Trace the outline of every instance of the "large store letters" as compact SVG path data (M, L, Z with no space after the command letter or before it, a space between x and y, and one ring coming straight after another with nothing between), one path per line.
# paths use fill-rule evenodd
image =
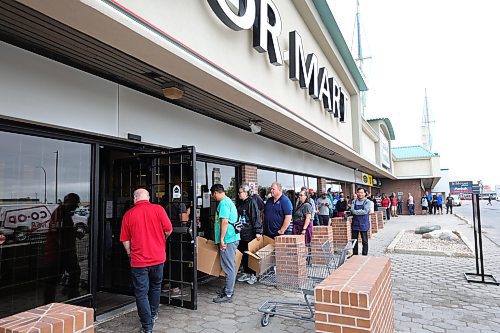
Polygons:
M281 52L278 39L282 31L282 22L280 14L276 6L272 0L239 0L236 14L226 0L207 0L210 6L218 18L231 29L237 31L253 28L253 46L255 50L261 53L267 52L271 64L278 66L283 65L283 56ZM328 77L328 70L324 67L319 68L317 56L313 53L305 54L301 38L297 31L290 31L289 36L289 78L294 81L298 81L301 88L306 89L312 98L321 102L325 110L332 113L335 118L339 118L341 122L345 122L345 96L341 88L333 77Z

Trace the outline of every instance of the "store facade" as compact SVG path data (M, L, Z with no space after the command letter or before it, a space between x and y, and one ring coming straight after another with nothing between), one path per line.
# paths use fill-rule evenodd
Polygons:
M352 193L358 170L380 177L394 178L387 169L362 155L362 118L359 108L359 92L366 87L324 1L246 1L239 12L225 1L206 1L195 7L191 2L71 1L63 7L53 1L2 1L0 20L0 142L2 154L0 161L0 296L0 317L52 301L66 301L94 307L101 314L131 301L127 261L118 239L121 216L131 205L133 189L144 187L151 191L153 201L165 206L175 226L167 251L169 256L161 302L196 309L197 281L203 276L196 269L196 235L211 238L215 204L206 194L213 183L222 182L232 197L237 185L244 183L263 190L273 181L281 182L285 190L297 192L303 185L318 192L325 191L327 184L336 184ZM184 209L178 207L189 207L187 221L183 220Z

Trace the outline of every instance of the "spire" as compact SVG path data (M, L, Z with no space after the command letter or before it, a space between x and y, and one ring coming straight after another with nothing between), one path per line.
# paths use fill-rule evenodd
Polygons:
M432 152L432 137L431 124L435 122L431 120L427 92L425 88L425 95L423 112L422 119L421 131L422 139L422 146L428 150Z
M356 58L356 62L363 78L366 80L366 60L371 59L371 56L364 56L363 51L361 35L362 30L361 29L360 9L359 0L356 0L357 8L356 10L355 23L351 45L351 52ZM364 115L366 107L366 92L362 91L360 94L361 98L362 114ZM357 46L355 55L353 51L354 45Z

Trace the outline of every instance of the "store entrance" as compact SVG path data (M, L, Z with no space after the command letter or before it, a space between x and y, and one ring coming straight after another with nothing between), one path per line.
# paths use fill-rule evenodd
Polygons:
M145 188L150 192L151 202L162 205L173 223L173 232L167 241L167 260L164 270L164 279L162 284L161 303L192 309L197 309L197 279L195 246L196 228L196 209L192 209L195 195L194 188L195 181L196 153L194 147L185 147L177 149L170 149L152 153L134 153L103 148L101 154L101 193L103 193L101 213L103 223L99 223L98 279L98 291L96 297L96 312L100 314L134 301L131 284L129 260L119 239L122 219L125 212L133 206L133 192L138 188Z

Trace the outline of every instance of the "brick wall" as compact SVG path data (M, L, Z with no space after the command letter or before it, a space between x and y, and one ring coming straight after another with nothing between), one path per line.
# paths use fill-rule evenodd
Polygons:
M333 253L333 228L330 226L313 226L313 230L311 242L311 256L312 258L311 263L314 264L323 265L328 264L330 258L329 254ZM326 249L324 245L327 241L331 245Z
M347 241L351 239L351 223L347 222L341 217L331 218L331 223L333 235L333 243L336 248L344 247L347 243Z
M52 303L11 316L0 319L0 332L17 333L37 332L66 333L93 333L94 313L93 309L73 305L58 303Z
M383 192L389 195L393 192L403 192L403 214L406 215L408 214L408 207L407 205L408 193L411 193L414 199L415 207L415 214L419 215L422 213L421 204L421 198L425 192L422 190L421 183L421 179L394 180L385 179L382 185L382 192Z
M306 262L307 250L305 244L305 239L304 235L287 235L283 236L279 236L275 238L276 271L277 284L285 288L294 289L299 288L301 283L306 280L307 275L306 268Z
M248 165L242 165L241 168L241 172L242 182L243 184L247 184L251 182L255 183L257 189L258 184L257 173L257 168L256 166ZM266 186L270 186L270 183L269 185Z
M316 332L366 333L372 332L383 333L394 333L394 306L392 294L391 269L390 257L353 256L315 288L315 324Z

